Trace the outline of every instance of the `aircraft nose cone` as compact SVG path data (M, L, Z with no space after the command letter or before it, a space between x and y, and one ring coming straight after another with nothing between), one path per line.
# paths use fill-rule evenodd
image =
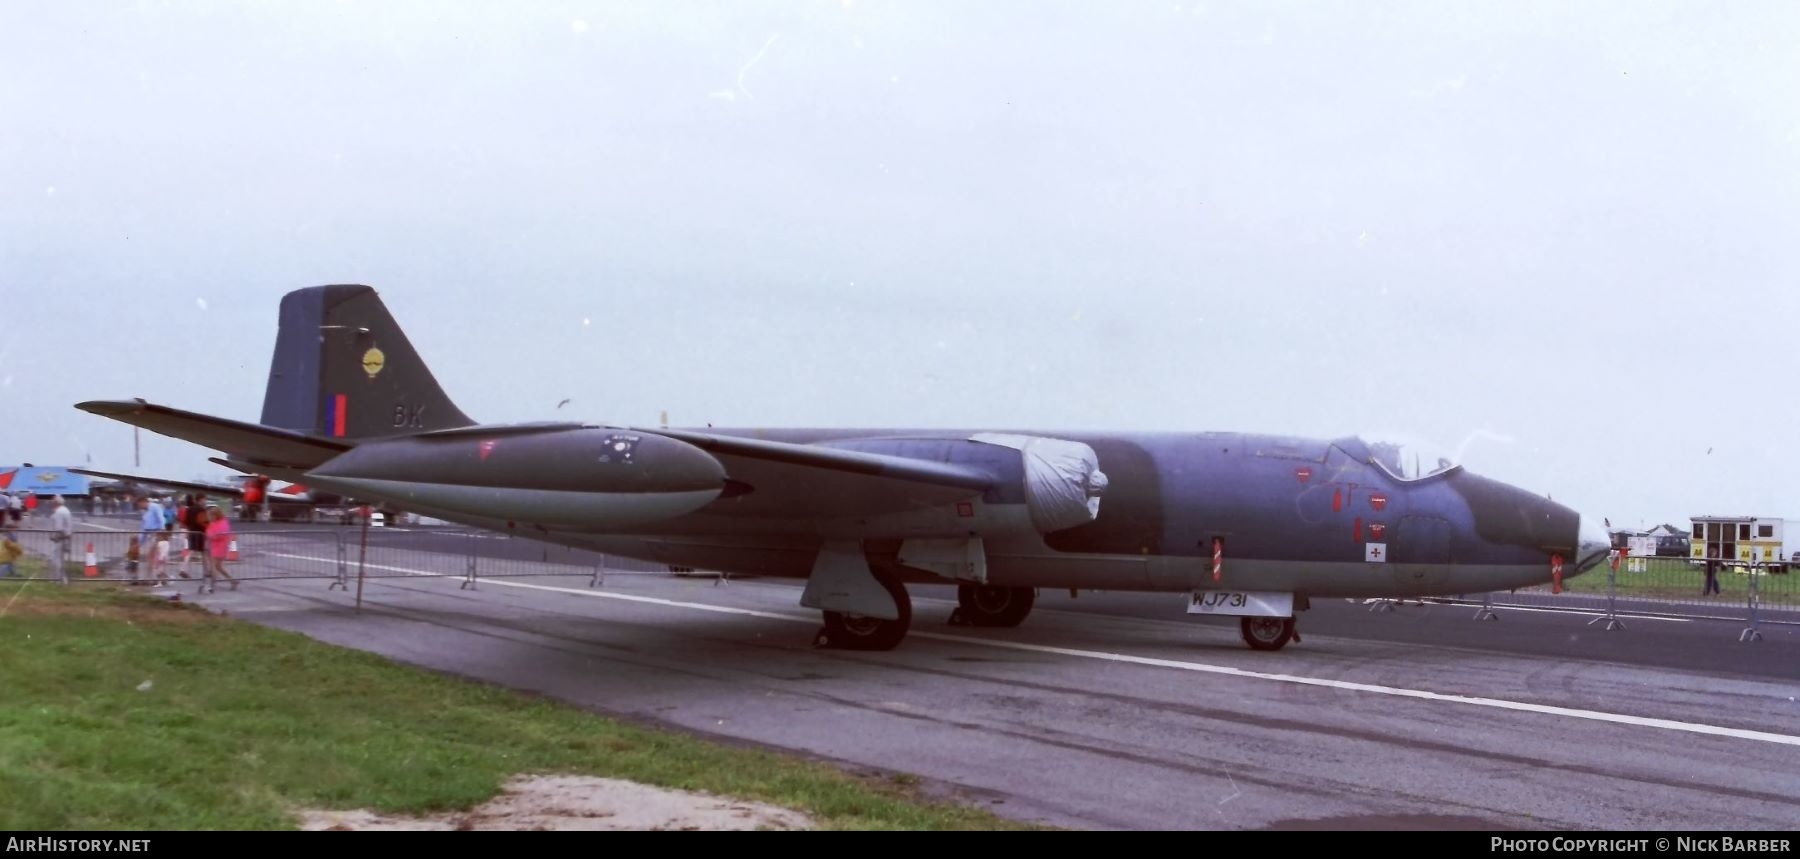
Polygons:
M1579 573L1592 568L1608 557L1612 549L1611 536L1603 526L1602 521L1587 515L1581 515L1578 533L1578 546L1575 571Z

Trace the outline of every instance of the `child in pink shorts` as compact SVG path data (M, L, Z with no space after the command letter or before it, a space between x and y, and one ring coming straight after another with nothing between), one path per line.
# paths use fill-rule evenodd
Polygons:
M232 588L236 589L237 581L224 569L232 537L231 527L220 508L214 504L208 506L206 511L209 521L205 529L208 550L207 565L208 571L232 581Z

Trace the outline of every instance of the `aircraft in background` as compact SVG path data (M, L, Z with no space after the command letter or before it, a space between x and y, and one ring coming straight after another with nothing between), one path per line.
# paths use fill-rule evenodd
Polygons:
M824 613L819 644L881 651L898 645L911 627L910 582L955 583L960 599L951 621L989 627L1014 627L1028 616L1039 588L1184 593L1189 613L1237 617L1247 645L1273 651L1296 639L1295 615L1315 597L1390 598L1469 594L1539 585L1587 571L1609 556L1610 538L1599 520L1409 447L1356 437L1324 440L1228 432L1048 433L1029 430L857 429L655 429L574 422L483 425L469 419L446 395L372 287L334 284L296 290L284 296L260 423L237 421L135 400L82 402L77 408L224 452L245 468L319 489L379 501L456 523L681 567L805 579L800 604Z
M350 510L359 505L336 493L320 492L295 483L284 483L277 487L268 475L248 474L227 478L227 482L188 481L83 468L68 468L70 472L117 481L134 494L155 489L236 498L249 518L283 521L313 521L320 510L333 511ZM213 457L212 462L232 467L229 461Z

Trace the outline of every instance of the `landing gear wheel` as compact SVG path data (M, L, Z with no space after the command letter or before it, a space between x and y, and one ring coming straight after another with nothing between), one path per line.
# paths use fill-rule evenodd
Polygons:
M1241 627L1244 640L1252 649L1268 651L1279 650L1291 640L1298 640L1294 618L1256 617L1246 617L1241 618Z
M951 624L980 627L1016 627L1026 619L1035 602L1035 589L1023 587L960 585L958 589L958 608L952 613Z
M892 596L899 612L898 620L888 620L833 611L824 611L824 628L815 640L818 646L849 650L876 651L892 650L903 640L909 630L912 612L910 598L904 587L887 576L877 572L876 577Z

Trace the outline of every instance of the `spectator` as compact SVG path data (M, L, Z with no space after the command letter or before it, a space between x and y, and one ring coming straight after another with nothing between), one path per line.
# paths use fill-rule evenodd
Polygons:
M52 500L52 510L51 521L52 531L51 538L57 542L57 572L60 577L66 577L68 564L73 544L73 515L67 507L61 495L55 495Z
M11 530L7 529L0 541L0 577L8 577L15 574L15 563L23 554L23 547L16 541L15 536ZM6 511L0 510L0 514Z
M165 515L161 504L154 499L146 496L140 498L138 503L142 513L140 524L139 543L146 552L152 549L158 533L164 529ZM131 579L135 582L137 578L135 571Z
M150 556L150 566L153 583L157 585L166 585L168 581L168 566L170 550L170 543L173 536L173 527L168 527L158 537Z
M233 590L237 589L237 581L226 571L225 564L232 536L231 528L225 515L217 504L209 504L206 509L210 521L206 528L206 534L208 550L209 578L216 574L231 581Z
M190 558L198 561L203 570L207 569L206 552L206 530L208 523L206 510L201 506L201 495L196 494L186 497L186 505L183 509L183 525L187 533L186 547L182 553L182 562L178 575L182 578L188 578L187 568Z

